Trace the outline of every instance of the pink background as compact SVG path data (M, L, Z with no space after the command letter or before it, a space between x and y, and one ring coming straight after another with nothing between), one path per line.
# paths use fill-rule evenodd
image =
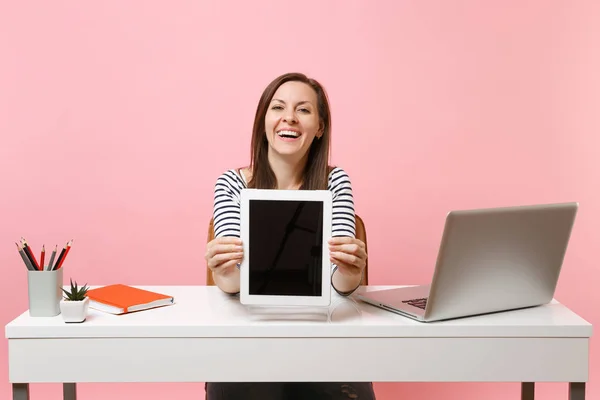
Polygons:
M344 167L352 176L357 210L367 224L370 250L370 277L372 284L407 284L428 282L432 272L445 214L450 209L579 200L581 206L556 297L591 323L599 323L598 224L600 220L600 139L600 2L588 1L356 1L82 2L1 2L0 7L0 211L0 252L2 307L0 318L3 326L27 308L26 272L13 243L23 234L36 250L75 240L65 266L65 278L95 284L197 285L205 283L204 247L215 179L225 169L247 164L254 110L265 84L281 73L300 70L322 81L330 94L333 114L333 162ZM519 384L466 384L377 383L378 399L518 399ZM147 399L203 397L203 384L79 384L81 399L129 399L134 394ZM541 383L536 389L542 399L566 399L566 383ZM598 397L599 351L592 339L589 399ZM6 339L0 347L0 398L9 398ZM59 384L33 384L32 399L58 399Z

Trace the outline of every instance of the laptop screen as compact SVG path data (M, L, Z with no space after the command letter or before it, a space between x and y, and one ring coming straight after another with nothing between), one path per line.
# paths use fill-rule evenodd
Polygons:
M255 200L249 200L249 294L254 295L283 296L321 296L322 288L323 201L297 200Z

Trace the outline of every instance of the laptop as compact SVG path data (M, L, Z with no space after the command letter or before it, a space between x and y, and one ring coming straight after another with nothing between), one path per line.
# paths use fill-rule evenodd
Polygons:
M422 322L430 322L518 309L538 306L550 302L553 298L578 208L578 202L452 211L447 216L431 284L356 293L357 297L367 303Z

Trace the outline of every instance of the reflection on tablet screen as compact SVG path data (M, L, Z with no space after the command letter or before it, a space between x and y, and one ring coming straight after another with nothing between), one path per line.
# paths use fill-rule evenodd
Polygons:
M322 288L323 203L318 201L264 200L249 200L249 293L255 295L320 296Z

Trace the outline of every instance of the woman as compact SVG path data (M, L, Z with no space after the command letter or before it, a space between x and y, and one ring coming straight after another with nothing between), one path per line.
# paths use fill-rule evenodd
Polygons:
M215 239L208 243L205 257L217 286L226 293L240 293L240 277L239 264L243 257L240 236L240 193L243 188L311 190L330 190L333 196L332 237L329 241L330 258L332 263L332 286L339 294L350 295L360 284L367 257L364 243L355 237L355 218L351 182L345 171L339 167L329 167L329 158L331 127L330 110L326 93L322 86L316 81L298 73L289 73L277 78L267 86L260 99L256 112L253 130L251 162L249 167L227 171L220 176L215 184L213 217L214 221ZM375 399L371 383L207 383L208 399L286 399L290 398ZM290 390L297 393L300 397L292 397Z

